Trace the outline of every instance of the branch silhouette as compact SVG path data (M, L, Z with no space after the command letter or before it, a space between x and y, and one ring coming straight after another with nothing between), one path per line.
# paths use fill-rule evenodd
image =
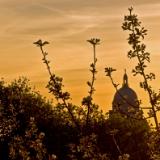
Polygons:
M80 131L80 125L77 120L75 116L74 115L73 110L73 106L72 104L67 102L70 98L70 94L67 92L63 92L63 86L62 81L63 79L57 76L53 73L51 71L50 64L49 66L50 61L47 60L47 57L48 53L44 51L43 47L48 44L50 43L46 41L43 42L42 40L39 40L33 43L36 45L38 46L36 47L39 47L43 56L43 58L42 59L44 64L46 65L48 73L49 73L50 79L48 83L47 88L49 89L50 93L52 93L54 95L58 102L59 103L67 109L69 114L70 114L72 120L76 126L78 130L79 129Z

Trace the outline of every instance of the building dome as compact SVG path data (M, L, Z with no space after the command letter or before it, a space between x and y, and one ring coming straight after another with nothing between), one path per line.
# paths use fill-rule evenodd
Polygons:
M124 113L132 112L132 113L134 112L135 113L139 108L137 95L135 91L129 87L128 82L128 77L126 73L126 72L125 70L125 74L124 74L122 87L115 93L114 98L112 104L113 111L118 111Z

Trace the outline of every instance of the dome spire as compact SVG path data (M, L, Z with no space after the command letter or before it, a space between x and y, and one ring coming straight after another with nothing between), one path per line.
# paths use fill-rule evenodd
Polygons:
M123 87L126 86L128 87L128 77L126 71L126 70L125 68L125 73L123 77Z

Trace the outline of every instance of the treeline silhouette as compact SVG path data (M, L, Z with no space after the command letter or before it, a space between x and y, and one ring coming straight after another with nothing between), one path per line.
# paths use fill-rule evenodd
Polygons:
M131 32L128 39L128 43L132 46L132 50L128 54L128 58L138 58L138 63L133 72L135 75L139 74L143 76L144 81L140 83L142 88L143 88L148 92L151 105L150 111L153 113L149 117L154 117L156 129L152 129L147 122L145 117L138 114L134 117L129 114L124 114L119 112L105 113L100 110L98 105L93 102L93 95L95 91L94 86L97 72L96 67L97 60L96 55L96 48L100 43L100 39L96 38L93 38L87 41L93 48L93 61L90 65L91 80L87 82L89 89L88 93L82 100L82 106L73 105L69 93L63 90L63 79L57 76L54 70L51 69L49 60L47 58L48 53L44 49L45 45L49 45L49 42L40 40L34 42L40 49L43 57L42 59L47 68L49 75L49 81L47 85L48 90L54 96L58 103L53 104L30 87L27 79L22 77L8 84L3 80L0 81L0 155L0 159L4 160L8 159L15 160L96 160L156 160L160 159L160 150L159 141L160 139L159 126L157 118L157 114L159 104L160 96L154 92L149 84L149 80L154 79L154 74L146 74L145 71L146 66L145 63L150 61L149 53L145 51L145 45L141 43L141 37L143 41L146 31L142 26L136 15L132 13L133 8L129 8L129 15L125 17L122 28ZM108 66L105 70L107 76L111 79L113 85L117 90L117 86L112 77L112 72L116 70Z

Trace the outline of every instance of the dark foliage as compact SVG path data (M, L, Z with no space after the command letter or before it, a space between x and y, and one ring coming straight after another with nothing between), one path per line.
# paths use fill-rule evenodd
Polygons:
M54 106L39 94L31 89L26 78L20 78L7 85L3 80L0 83L0 159L4 160L8 159L19 160L53 160L57 159L62 160L127 160L149 160L153 157L159 155L159 148L157 144L159 141L159 135L157 132L151 131L146 120L142 116L138 118L115 112L111 114L104 114L93 101L95 76L97 72L96 67L96 47L99 43L100 39L93 38L87 41L93 46L93 62L90 66L90 70L92 75L91 81L86 82L89 87L88 95L82 99L82 106L77 106L71 103L70 93L63 91L63 79L57 76L54 72L52 74L47 55L48 53L42 48L50 42L39 40L34 43L39 47L43 56L43 61L47 68L50 78L47 87L49 91L57 99L57 104ZM140 71L145 67L143 62L149 61L149 54L145 51L145 45L138 46L140 42L139 38L143 38L147 31L143 28L139 29L140 23L135 15L132 15L132 9L131 7L129 16L125 16L125 21L122 29L132 31L128 40L131 45L133 50L130 51L128 56L133 57L140 56L139 50L145 55L146 58L140 57L141 63L136 67L135 74L146 74ZM109 67L105 70L107 74L111 79L113 85L117 90L117 86L114 82L111 75L115 70ZM154 78L154 74L144 75L148 80ZM148 145L149 141L151 145ZM147 84L146 82L142 84Z

